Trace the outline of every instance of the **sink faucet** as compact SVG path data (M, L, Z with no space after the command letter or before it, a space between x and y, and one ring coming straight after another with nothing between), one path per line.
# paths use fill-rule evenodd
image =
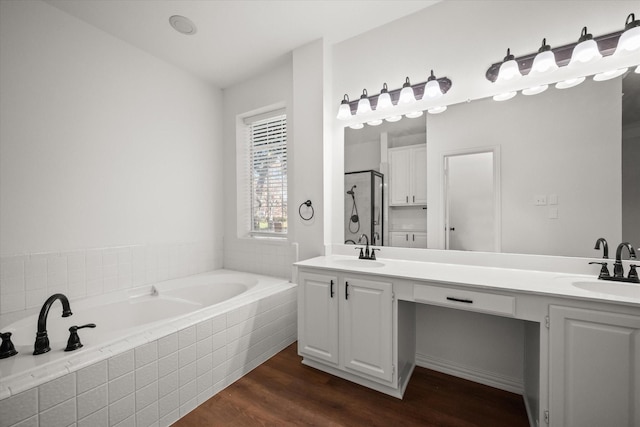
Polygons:
M49 342L46 326L47 319L50 308L55 301L59 299L62 304L63 310L62 317L68 317L72 315L69 302L66 296L58 293L51 296L47 299L42 307L38 318L37 327L37 331L33 354L36 355L42 354L50 351Z
M600 249L600 245L602 242L603 246L603 259L608 259L608 245L606 239L602 238L598 238L593 249L598 250Z
M366 247L363 254L363 248L361 247L357 247L354 249L358 249L360 250L359 259L376 260L375 253L375 251L380 249L372 248L370 250L368 236L364 233L363 233L358 240L359 244L362 240L364 238L366 242Z
M625 246L628 249L629 255L632 260L636 259L635 251L632 245L627 242L623 242L618 245L616 252L616 259L614 265L614 278L624 278L624 273L623 266L621 260L621 256L622 250Z

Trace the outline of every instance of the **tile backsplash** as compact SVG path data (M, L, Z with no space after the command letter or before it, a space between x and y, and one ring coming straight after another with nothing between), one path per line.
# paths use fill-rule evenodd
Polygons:
M108 247L64 252L11 255L0 257L0 315L33 308L40 307L49 295L56 293L63 293L72 299L96 295L156 282L190 275L221 268L223 264L222 244L211 241L205 242Z

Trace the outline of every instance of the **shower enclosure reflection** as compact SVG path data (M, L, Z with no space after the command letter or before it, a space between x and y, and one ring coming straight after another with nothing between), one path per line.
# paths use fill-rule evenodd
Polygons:
M362 234L366 234L371 244L379 246L383 245L383 211L382 207L384 178L382 173L372 170L345 173L345 244L356 244Z

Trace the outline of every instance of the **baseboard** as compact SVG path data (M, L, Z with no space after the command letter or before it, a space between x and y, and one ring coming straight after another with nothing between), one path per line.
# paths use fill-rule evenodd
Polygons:
M416 365L461 378L469 380L506 391L522 395L524 388L522 380L471 367L453 363L449 361L418 353L416 356Z

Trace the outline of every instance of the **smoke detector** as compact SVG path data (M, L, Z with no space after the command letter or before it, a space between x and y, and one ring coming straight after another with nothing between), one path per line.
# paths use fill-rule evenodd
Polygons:
M179 15L174 15L169 18L170 25L177 31L183 34L188 35L192 35L196 33L197 29L194 23L189 19L183 16Z

